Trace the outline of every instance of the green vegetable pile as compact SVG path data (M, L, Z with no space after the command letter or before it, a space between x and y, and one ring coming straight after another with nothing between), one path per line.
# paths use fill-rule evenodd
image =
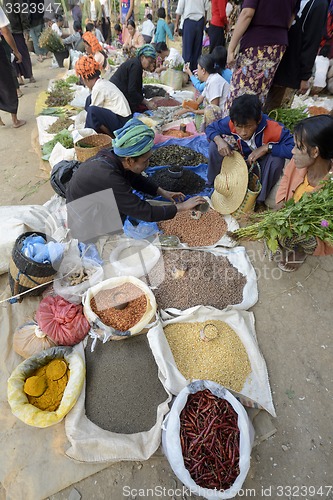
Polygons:
M272 119L281 123L292 132L293 132L296 124L300 121L308 117L308 112L307 114L305 105L304 107L292 109L290 108L280 108L274 109L270 111L268 116Z
M71 75L66 78L65 82L71 85L72 84L79 84L79 82L80 80L78 76L75 75Z
M73 148L74 146L73 140L71 135L69 131L67 130L63 130L57 134L56 135L51 141L49 141L43 145L42 150L43 156L42 154L42 159L47 160L49 160L50 156L55 145L59 142L64 147L67 149Z
M229 236L236 240L246 239L251 240L266 239L268 246L272 252L276 252L278 248L278 238L290 237L294 235L309 237L315 236L333 246L333 177L321 182L322 187L318 190L311 193L305 193L296 204L293 199L288 200L283 208L277 211L271 211L255 215L256 223L229 233Z
M158 79L151 77L144 77L143 80L143 84L153 84L160 83Z
M59 80L55 82L52 92L47 93L49 94L46 100L46 105L52 107L64 106L68 104L73 98L73 91L70 84L63 80Z

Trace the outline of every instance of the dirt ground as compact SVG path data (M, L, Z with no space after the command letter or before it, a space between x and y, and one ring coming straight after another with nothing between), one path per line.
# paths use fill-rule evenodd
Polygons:
M333 499L332 415L333 411L332 386L332 298L333 257L318 258L310 257L297 273L281 273L274 262L269 260L261 243L246 244L251 259L258 275L259 301L253 308L255 316L258 342L267 364L277 417L272 420L277 432L253 449L250 471L241 491L237 498L278 498ZM24 94L19 103L19 118L27 120L27 125L15 130L10 127L10 115L0 112L6 127L0 127L0 201L2 205L31 204L42 204L53 195L46 171L41 170L40 161L30 144L36 125L34 113L35 100L40 91L46 88L48 80L57 76L60 70L50 68L50 60L40 63L34 62L33 68L37 83L22 87ZM164 455L160 451L146 462L123 462L115 464L51 496L50 500L82 498L84 500L156 498L180 499L199 498L190 495L173 474ZM0 500L5 499L5 492L0 490Z

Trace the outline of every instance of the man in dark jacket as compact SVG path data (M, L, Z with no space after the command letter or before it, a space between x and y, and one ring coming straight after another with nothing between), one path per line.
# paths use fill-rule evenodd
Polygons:
M297 91L301 94L305 94L309 87L309 80L312 75L312 71L314 63L318 50L320 42L324 33L329 0L308 0L301 3L301 6L291 27L288 34L288 46L275 74L272 87L269 92L264 109L266 113L278 107L290 105Z

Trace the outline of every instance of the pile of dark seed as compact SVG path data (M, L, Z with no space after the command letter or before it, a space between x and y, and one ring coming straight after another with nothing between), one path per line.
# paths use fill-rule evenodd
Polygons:
M187 195L191 194L200 193L204 189L205 183L204 179L194 172L188 169L184 168L182 177L178 178L173 178L169 176L168 172L168 168L163 168L158 170L152 174L151 179L160 187L166 190L173 191L179 191Z
M158 369L145 334L141 334L125 340L117 341L108 341L104 345L101 341L97 341L94 352L91 352L91 340L89 340L85 351L86 363L86 396L85 405L87 418L103 429L113 432L127 434L147 431L156 424L157 406L167 399L167 395L158 377Z
M165 166L169 165L176 166L195 166L203 163L207 163L208 161L207 157L206 157L200 153L198 153L190 148L184 146L174 145L170 145L166 146L162 146L153 150L152 156L150 157L149 164L150 167L157 166Z
M153 85L144 85L143 90L143 91L145 98L149 99L158 96L164 97L168 94L167 93L162 87L158 87Z
M241 303L243 299L243 290L247 280L224 256L216 256L209 252L190 250L169 250L162 253L162 257L149 274L146 280L151 287L158 286L153 290L158 306L163 309L170 308L176 308L182 310L199 305L209 305L222 310L229 305L233 305Z

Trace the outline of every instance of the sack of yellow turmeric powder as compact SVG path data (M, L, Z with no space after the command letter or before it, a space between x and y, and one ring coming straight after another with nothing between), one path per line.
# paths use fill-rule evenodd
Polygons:
M53 347L35 354L18 365L9 378L7 392L9 404L14 415L28 425L43 428L53 425L61 421L74 406L82 390L85 374L85 363L81 356L71 347L57 346L59 347ZM63 393L57 404L55 404L58 395L49 383L48 401L43 401L39 408L35 405L30 403L41 397L48 385L48 381L43 379L42 389L40 383L36 383L36 379L40 376L40 372L43 367L48 367L53 360L63 360L67 365L66 372L66 380ZM28 386L40 389L40 394L34 393L29 396L29 392ZM53 411L42 410L41 408L54 408ZM34 383L26 384L27 379ZM55 371L49 370L51 375ZM58 386L60 384L55 384L54 387Z

